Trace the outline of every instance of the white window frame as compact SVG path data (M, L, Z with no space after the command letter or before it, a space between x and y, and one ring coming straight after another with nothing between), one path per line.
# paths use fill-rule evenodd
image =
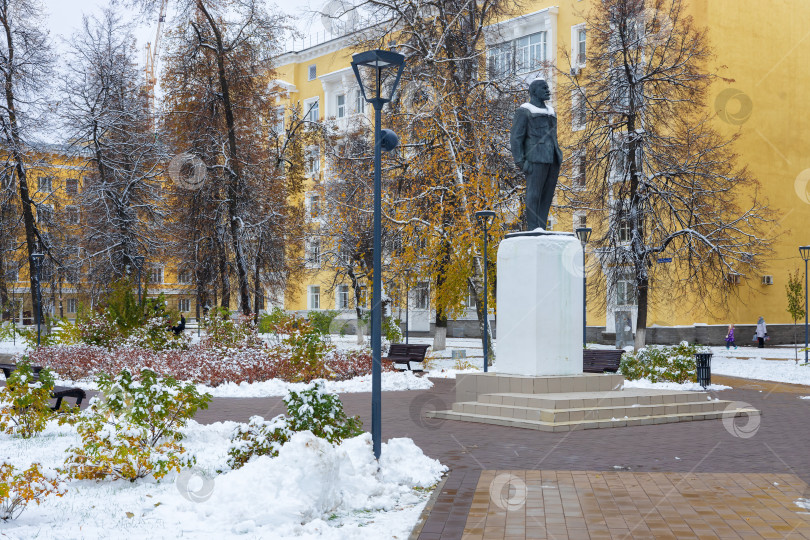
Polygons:
M350 303L350 296L349 285L341 284L342 285L337 285L336 289L335 308L339 310L345 310L349 309Z
M48 204L41 204L37 206L37 210L36 219L38 224L45 223L45 217L51 218L47 221L52 221L53 215L54 210L52 205ZM41 212L44 208L45 212Z
M514 71L517 73L527 73L537 71L541 69L543 63L547 61L548 57L548 34L545 30L520 37L514 40L514 51L513 55L514 63Z
M487 72L489 77L494 78L504 77L514 72L514 44L510 41L497 44L487 48Z
M178 311L182 313L191 313L191 304L189 298L178 298Z
M180 284L188 285L193 283L193 271L189 268L184 268L182 267L177 269L177 283ZM184 274L187 274L188 278L186 279L183 278Z
M477 301L474 288L472 286L468 286L467 296L466 301L466 305L467 309L477 310Z
M80 223L80 217L79 210L78 206L74 205L69 205L65 207L65 219L68 224L76 225Z
M306 240L305 257L305 263L308 268L320 268L321 264L321 243L319 238L315 238Z
M320 97L315 97L305 100L304 99L303 112L305 115L305 119L309 122L316 123L320 122Z
M587 124L587 103L586 96L583 88L573 90L571 98L572 100L572 131L580 131L585 129Z
M418 310L426 310L430 309L430 282L426 281L419 281L412 290L413 292L413 309Z
M630 306L637 306L637 295L632 294L635 289L635 280L631 273L627 273L624 275L618 275L616 282L616 287L614 292L616 305L617 307Z
M52 186L53 182L53 178L50 176L37 176L37 191L44 193L50 193L53 191Z
M586 66L587 52L587 30L585 22L571 27L571 37L572 65L582 68ZM580 40L580 32L584 32L584 40ZM584 47L584 55L580 54L582 44Z
M66 304L65 308L66 313L74 314L77 313L78 305L77 299L75 298L67 298L66 300Z
M306 210L307 218L311 220L316 220L320 219L322 212L322 207L320 199L320 194L317 192L309 192L306 196Z
M165 283L165 277L164 266L160 265L153 265L149 267L149 271L147 277L149 284L156 284L160 285ZM161 280L157 281L153 280L153 273L157 271L160 279Z
M305 151L305 166L307 177L313 177L319 175L321 168L321 163L320 146L308 146Z
M354 93L355 97L355 101L354 108L355 106L354 114L365 114L366 110L366 102L360 89L358 89Z
M309 285L307 288L307 310L321 310L320 299L320 286L316 285Z
M346 114L347 104L346 93L336 94L335 102L336 104L336 117L339 119L345 118L348 115Z

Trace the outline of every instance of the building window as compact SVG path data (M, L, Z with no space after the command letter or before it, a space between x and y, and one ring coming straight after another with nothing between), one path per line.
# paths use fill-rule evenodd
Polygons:
M633 278L629 275L623 275L618 280L616 286L616 304L621 306L632 305L636 305L636 290Z
M586 30L584 26L580 26L575 29L576 41L576 47L575 51L576 57L576 63L583 66L586 64Z
M68 224L79 224L80 219L78 207L74 206L68 206L65 208L66 216L66 220Z
M618 238L619 242L630 242L632 237L631 225L629 220L623 219L619 221L618 228Z
M338 285L336 293L336 309L340 309L344 310L349 308L349 285Z
M68 298L66 301L66 312L74 314L77 313L78 309L77 303L77 299L73 298Z
M48 223L52 221L53 212L53 208L49 205L42 204L37 206L37 223Z
M178 278L177 280L179 284L192 284L192 274L191 270L187 268L183 268L178 271Z
M319 100L316 98L305 103L304 107L305 115L305 119L309 122L315 123L319 122L320 118L319 107Z
M420 309L424 310L429 309L429 282L423 281L417 283L413 293L414 297L414 309Z
M163 267L151 267L149 271L148 282L154 284L164 284L164 271Z
M586 214L581 212L576 212L573 216L573 228L575 233L577 228L587 228L587 221Z
M466 303L468 309L477 309L477 299L474 288L471 286L468 287L468 291Z
M310 193L307 198L307 208L310 219L316 219L320 217L320 198L318 193Z
M320 244L320 240L315 239L307 241L306 246L306 263L309 267L316 268L320 267L320 259L321 255Z
M41 192L48 193L52 192L52 177L38 177L38 190Z
M336 98L336 116L339 118L344 118L346 115L346 98L345 94L339 94Z
M317 68L315 64L313 64L308 66L308 80L313 80L317 78Z
M284 107L278 107L275 112L275 123L273 129L276 135L279 135L285 133L285 111Z
M586 155L584 151L580 151L575 154L573 166L574 169L573 174L573 187L580 188L586 188L586 174L587 166Z
M7 284L11 284L15 283L19 281L19 269L16 264L12 263L5 269L4 275L4 279Z
M320 309L320 286L309 286L308 297L308 309L315 310Z
M78 194L78 179L65 179L65 191L67 194L74 195Z
M309 176L313 176L317 175L320 171L321 160L320 155L320 147L309 147L306 152L306 171Z
M572 96L572 108L573 112L572 117L572 127L575 131L584 129L586 127L587 119L587 102L584 95L579 91Z
M547 41L546 32L539 32L534 34L520 38L515 41L515 70L520 73L538 70L546 59Z
M365 110L366 102L360 90L355 92L355 114L364 114Z
M178 300L178 311L182 313L186 313L191 311L190 306L190 299L184 299L182 298Z
M490 77L495 78L502 77L508 74L512 71L512 44L510 42L497 45L492 47L487 50L487 61Z
M741 284L741 274L733 273L732 273L727 276L727 280L730 285L732 285L737 286Z

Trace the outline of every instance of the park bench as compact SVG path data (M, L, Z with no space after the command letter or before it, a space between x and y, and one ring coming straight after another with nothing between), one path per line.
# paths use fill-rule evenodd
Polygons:
M59 386L54 386L52 393L52 398L56 399L56 403L51 409L57 412L60 408L64 398L75 398L75 406L80 406L82 402L86 397L85 391L80 388L74 388ZM13 371L17 368L16 364L6 363L0 363L1 368L7 381ZM39 373L42 370L42 366L30 366L35 377L38 377Z
M392 362L394 368L400 371L404 371L408 370L415 371L424 371L423 362L430 345L404 344L395 344L390 345L387 357L382 360ZM418 364L415 369L412 363Z
M583 349L583 372L588 373L600 373L609 372L614 373L618 371L623 353L623 349Z

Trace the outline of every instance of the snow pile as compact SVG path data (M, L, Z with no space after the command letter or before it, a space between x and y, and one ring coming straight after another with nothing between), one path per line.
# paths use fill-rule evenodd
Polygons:
M48 498L39 506L29 507L17 520L0 525L0 535L12 538L123 538L127 537L170 538L221 538L245 535L249 538L286 538L291 537L347 539L407 538L428 498L429 488L435 485L447 468L427 456L409 439L392 439L383 444L379 468L373 456L370 434L364 434L334 446L308 432L296 433L275 458L260 456L237 470L216 474L225 467L228 438L237 423L227 422L204 426L191 421L184 444L199 459L196 468L168 475L159 483L147 479L135 482L71 481L63 499ZM41 437L27 441L2 437L6 460L22 467L34 459L51 466L62 464L66 447L79 441L72 427L51 425Z
M654 383L647 379L632 380L634 381L625 380L623 389L635 388L682 391L718 391L731 389L731 387L717 384L711 384L705 389L697 383L691 382L684 383L666 382L658 382Z
M801 498L797 500L796 499L795 504L801 508L808 510L810 510L810 499L806 498Z
M800 399L805 400L810 400L810 396L804 396L800 397Z
M754 379L804 385L810 385L810 367L797 364L792 360L768 360L761 358L735 358L715 355L711 362L711 369L713 374L724 375L749 379Z

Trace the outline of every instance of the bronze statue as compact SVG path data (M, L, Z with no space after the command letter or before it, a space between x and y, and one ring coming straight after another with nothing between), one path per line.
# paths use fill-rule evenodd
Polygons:
M528 230L539 228L546 229L548 216L562 163L562 153L557 142L557 118L551 105L545 102L550 99L549 87L545 80L537 79L529 85L530 102L523 104L515 111L510 139L512 154L516 164L526 175L527 186L526 191L526 214Z

